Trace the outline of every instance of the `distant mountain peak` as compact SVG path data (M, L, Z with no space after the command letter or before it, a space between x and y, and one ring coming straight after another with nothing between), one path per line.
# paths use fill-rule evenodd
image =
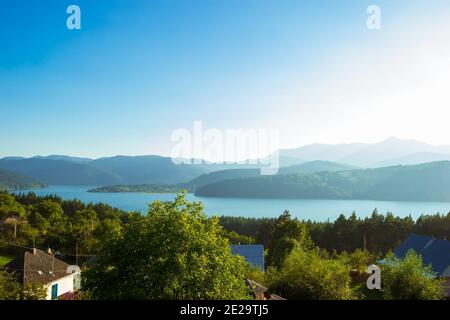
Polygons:
M352 143L331 145L327 144L311 144L299 148L280 151L280 155L286 157L297 158L304 161L325 160L365 167L376 167L380 165L384 165L417 164L423 162L427 162L441 160L448 160L450 156L450 146L435 146L419 141L411 139L403 139L393 136L376 143Z
M421 141L420 141L412 139L403 139L393 136L390 137L380 142L381 143L390 143L403 144L401 143L410 144L424 145L431 146Z
M403 141L408 139L401 139L395 136L391 136L387 138L383 141ZM411 140L413 139L409 139L407 140Z

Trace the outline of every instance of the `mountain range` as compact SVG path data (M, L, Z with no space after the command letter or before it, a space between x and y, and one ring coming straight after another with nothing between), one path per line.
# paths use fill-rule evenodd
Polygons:
M147 184L174 184L187 182L203 174L224 169L241 168L253 168L255 165L219 164L175 164L170 157L154 156L119 156L96 159L81 158L65 156L51 156L45 157L37 156L32 158L10 157L0 159L0 168L17 172L46 184L53 185L86 185Z
M436 161L450 160L450 146L434 146L413 140L404 140L392 137L380 142L371 144L361 143L339 144L335 145L323 144L313 144L294 149L280 150L280 155L281 159L284 157L299 159L304 161L325 160L349 164L364 167L369 167L373 168L387 166L410 164L415 164Z
M30 158L16 157L8 157L0 159L0 168L18 173L44 184L55 185L94 185L98 186L152 184L163 184L167 185L193 183L202 183L201 181L217 182L221 176L232 177L250 177L259 174L256 165L223 164L188 164L178 165L174 164L171 158L153 155L145 156L118 156L95 159L62 155L53 155L49 156L38 156ZM403 140L395 138L390 138L381 142L372 144L362 143L339 144L335 145L319 144L313 144L293 149L280 150L280 172L288 174L290 170L297 171L296 166L307 163L316 165L323 161L334 163L343 171L342 165L346 165L348 169L356 167L367 168L373 168L400 165L410 165L428 162L450 160L450 146L433 146L413 140ZM214 172L219 173L209 175ZM230 170L223 172L217 171Z

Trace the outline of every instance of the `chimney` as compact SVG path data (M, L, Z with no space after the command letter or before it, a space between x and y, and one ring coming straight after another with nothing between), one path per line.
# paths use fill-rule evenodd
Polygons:
M52 252L51 248L48 248L47 252L48 254L52 254Z
M33 254L35 255L37 252L36 248L33 248Z

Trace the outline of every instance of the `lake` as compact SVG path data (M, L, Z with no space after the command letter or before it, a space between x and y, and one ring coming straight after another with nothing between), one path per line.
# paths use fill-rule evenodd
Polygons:
M381 213L392 212L396 215L403 217L409 215L416 218L423 214L450 213L450 203L442 202L405 202L358 200L314 200L292 199L255 199L221 198L208 198L198 197L189 193L186 198L191 201L201 201L205 208L205 212L209 215L221 215L255 217L277 217L287 208L292 215L301 219L308 219L319 221L334 220L341 214L350 215L354 210L359 217L369 216L375 208ZM92 202L94 203L101 202L124 210L146 212L148 204L156 200L172 200L176 194L113 193L90 193L86 191L93 186L51 186L47 188L33 191L38 195L46 195L55 194L64 199L78 199L86 203Z

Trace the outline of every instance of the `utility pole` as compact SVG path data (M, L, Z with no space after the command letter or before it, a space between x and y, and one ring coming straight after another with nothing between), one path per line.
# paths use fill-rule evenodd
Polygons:
M14 239L16 242L17 236L17 221L15 221L14 224Z
M363 248L365 252L366 250L366 234L364 231L363 242Z
M76 241L76 264L78 267L78 241Z

